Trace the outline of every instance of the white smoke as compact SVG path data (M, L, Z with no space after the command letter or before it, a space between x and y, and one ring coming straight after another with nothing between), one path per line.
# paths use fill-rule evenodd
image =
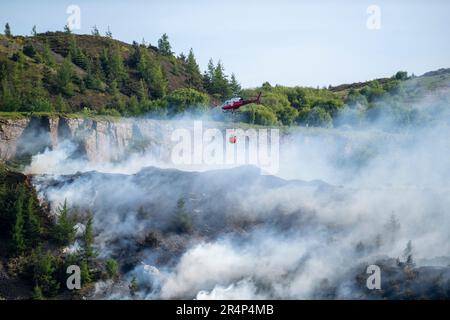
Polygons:
M133 268L126 271L125 282L135 275L140 285L138 298L255 299L278 298L315 298L320 291L327 291L330 284L337 284L337 297L348 297L353 289L347 283L349 271L360 263L369 262L381 256L400 257L407 242L412 240L417 265L428 263L432 258L450 256L449 209L450 147L448 122L445 118L431 126L416 126L408 130L380 130L378 126L367 130L335 129L296 129L284 138L281 149L279 177L262 177L251 168L210 171L202 173L181 171L163 172L144 168L151 165L160 168L174 167L157 159L151 152L132 155L119 162L94 162L73 157L74 147L70 141L35 156L26 171L37 175L34 182L40 194L54 208L66 199L70 205L94 210L96 243L102 257L115 257L122 262L132 260ZM177 235L167 229L178 198L186 198L195 233ZM114 292L112 283L100 283L97 289L111 298L131 298L125 284ZM145 238L150 231L159 231L160 248L145 247ZM399 220L400 229L390 230L389 221L393 215ZM356 250L358 243L362 244L362 253ZM295 180L321 180L307 183ZM79 172L84 174L64 176Z

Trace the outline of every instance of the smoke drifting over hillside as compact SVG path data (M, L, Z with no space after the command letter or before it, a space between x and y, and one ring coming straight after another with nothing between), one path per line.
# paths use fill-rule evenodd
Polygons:
M66 199L72 208L93 210L97 249L102 257L113 257L120 262L124 276L123 283L98 283L94 298L131 298L126 282L136 275L139 285L138 298L238 299L293 298L364 298L371 294L364 285L355 280L358 274L365 274L366 265L390 258L401 258L408 240L412 240L414 260L417 266L445 266L450 262L449 234L450 129L446 117L441 121L408 129L381 131L378 127L365 130L337 129L295 129L281 140L279 177L262 175L257 167L250 166L213 170L179 170L155 157L151 151L132 155L117 163L93 163L73 156L73 142L67 141L55 149L35 156L27 172L36 174L34 181L40 196L55 208ZM180 215L176 202L185 199L184 215ZM382 278L383 286L389 286L386 278Z

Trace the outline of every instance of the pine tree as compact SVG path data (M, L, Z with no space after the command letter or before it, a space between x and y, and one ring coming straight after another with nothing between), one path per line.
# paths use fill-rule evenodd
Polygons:
M109 71L108 76L110 80L113 79L117 80L120 83L125 80L127 79L127 73L124 65L122 56L120 52L120 48L116 46L108 51L108 59L107 61L108 65L107 70Z
M43 294L42 289L38 286L40 285L36 285L34 288L33 293L33 300L45 300L45 298Z
M55 104L55 109L56 111L61 113L65 113L69 111L69 108L66 102L62 96L63 95L59 94L56 99Z
M230 83L230 89L232 94L236 96L240 95L241 89L241 87L236 78L234 73L232 73Z
M182 198L178 200L174 219L174 228L176 232L185 233L189 233L192 231L193 227L191 218L185 208L185 202Z
M65 200L63 205L59 209L58 220L54 227L53 236L61 245L66 246L72 244L75 239L76 232L75 227L75 223L69 216L68 212L67 201Z
M182 51L178 57L178 59L185 63L186 61L187 63L187 59L184 53Z
M110 38L111 40L113 36L112 37L112 33L109 26L108 27L106 33L105 32L106 37Z
M136 96L134 95L133 94L128 103L128 110L130 114L135 116L139 114L140 112L140 107L139 102Z
M223 99L229 98L231 94L231 92L227 77L224 72L224 69L222 64L220 60L216 66L212 77L212 81L211 85L212 93L218 95Z
M171 46L169 40L168 36L165 32L160 39L158 41L158 48L160 53L165 56L172 56L173 54Z
M74 37L71 37L69 45L69 54L70 52L71 61L76 65L85 70L89 69L89 61L85 54L83 52L78 46Z
M133 275L132 279L130 283L129 288L131 295L135 295L138 290L139 292L139 287L136 276Z
M85 230L83 234L82 241L83 239L82 245L82 249L83 255L85 262L89 265L92 259L95 258L95 253L93 247L94 240L93 229L93 218L92 214L89 214L86 225Z
M59 284L55 277L56 265L54 257L48 252L43 254L41 247L36 250L32 252L31 258L33 273L33 279L36 284L42 291L45 296L53 296L57 294L59 288Z
M118 276L119 268L117 261L113 259L109 259L106 263L106 270L110 278L115 278Z
M11 38L12 36L11 28L10 27L9 23L6 23L5 26L4 33L6 37Z
M137 96L139 100L141 103L146 101L148 98L148 89L143 79L140 79L139 82L139 84L137 92Z
M52 53L52 51L49 44L48 39L45 40L43 51L43 57L44 61L48 66L52 67L56 64L55 59Z
M91 33L92 35L97 37L100 36L100 35L99 31L96 25L94 25L92 30Z
M413 241L409 240L405 249L404 248L403 256L405 263L408 266L412 266L414 265L413 256L413 251L412 242Z
M151 75L152 73L151 82L151 88L150 86L152 96L157 99L160 98L164 97L166 95L168 86L168 82L165 76L161 65L157 64L153 64L151 67Z
M203 77L203 85L205 89L208 93L212 94L212 81L214 74L215 67L212 59L210 59L208 63L207 69L204 74Z
M200 71L199 65L198 65L193 52L193 49L191 48L188 55L186 63L186 70L189 75L189 79L188 80L190 85L196 88L200 87L202 83L202 77Z
M56 82L57 90L61 93L65 94L66 95L73 95L72 80L73 72L70 53L64 60L61 66L59 67L56 78Z
M72 33L70 29L68 24L67 23L64 27L64 32L67 34L71 34Z
M141 77L147 85L149 89L151 96L156 99L164 97L166 95L168 86L168 81L163 71L161 64L157 60L151 59L146 51L141 51L137 68Z
M34 247L39 239L42 232L42 228L40 219L36 213L36 208L34 200L32 195L30 194L28 198L27 208L26 212L25 221L25 227L27 238L29 245Z
M19 187L19 191L17 199L16 199L14 208L15 210L15 222L13 226L12 235L12 248L15 254L19 255L23 253L25 249L24 226L24 206L25 190L23 185Z
M36 26L35 24L32 29L32 33L31 31L32 36L36 36L37 35Z
M215 67L214 63L212 58L208 61L207 72L208 76L211 81L212 81L213 77L214 77Z
M82 261L80 265L80 273L82 284L83 286L91 282L92 280L92 278L90 272L88 263L86 261Z

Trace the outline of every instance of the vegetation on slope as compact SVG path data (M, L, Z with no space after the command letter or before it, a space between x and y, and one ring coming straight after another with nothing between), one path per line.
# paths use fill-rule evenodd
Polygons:
M69 265L76 265L80 267L83 288L88 288L91 282L99 279L115 276L117 270L110 271L112 261L105 262L97 260L93 247L92 220L91 215L87 213L69 214L69 209L66 202L59 208L57 217L52 218L45 208L40 205L35 190L25 175L11 170L4 165L0 165L0 172L0 235L0 274L2 281L0 288L0 296L8 299L23 298L43 299L55 297L64 294L71 294L66 285L68 275L66 271ZM82 244L81 249L72 254L65 252L65 248L73 244L77 237L75 225L79 222L85 223L85 228L78 240Z
M404 71L399 71L393 77L326 88L317 88L273 86L266 82L261 87L243 90L233 74L228 77L220 60L216 65L211 59L206 70L202 73L197 63L192 48L187 56L182 53L176 57L173 52L166 33L159 39L157 47L143 43L134 42L130 45L113 39L111 32L102 37L95 27L91 35L76 35L67 30L63 32L49 32L27 36L13 36L9 26L0 37L0 112L22 112L26 114L41 112L54 113L80 113L86 115L136 116L141 115L167 117L186 112L206 112L214 105L233 96L254 97L259 91L263 92L261 105L251 104L240 110L238 120L253 124L270 125L295 125L328 127L346 124L361 125L376 122L387 116L396 125L410 125L429 120L441 106L448 103L448 94L429 101L421 111L415 105L432 94L448 90L450 86L450 70L444 69L427 73L420 77L410 76Z

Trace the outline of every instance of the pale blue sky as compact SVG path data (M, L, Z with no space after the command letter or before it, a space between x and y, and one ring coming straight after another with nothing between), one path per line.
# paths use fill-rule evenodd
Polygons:
M65 9L73 3L81 8L81 29L75 33L89 33L93 25L97 25L102 34L110 26L113 37L130 43L134 40L141 42L142 38L155 45L162 32L168 33L175 53L187 52L192 46L202 70L206 68L209 58L222 60L228 73L234 72L244 87L261 85L264 80L274 84L311 86L347 83L392 75L398 70L405 70L419 75L427 71L450 66L450 1L442 0L417 1L413 0L296 1L292 0L267 1L263 0L221 0L173 0L155 1L133 0L124 1L104 0L70 0L10 1L0 0L0 23L2 27L8 21L14 34L29 34L33 25L37 26L38 32L50 30L62 30L68 16ZM381 30L369 30L366 26L368 5L377 4L381 10Z

